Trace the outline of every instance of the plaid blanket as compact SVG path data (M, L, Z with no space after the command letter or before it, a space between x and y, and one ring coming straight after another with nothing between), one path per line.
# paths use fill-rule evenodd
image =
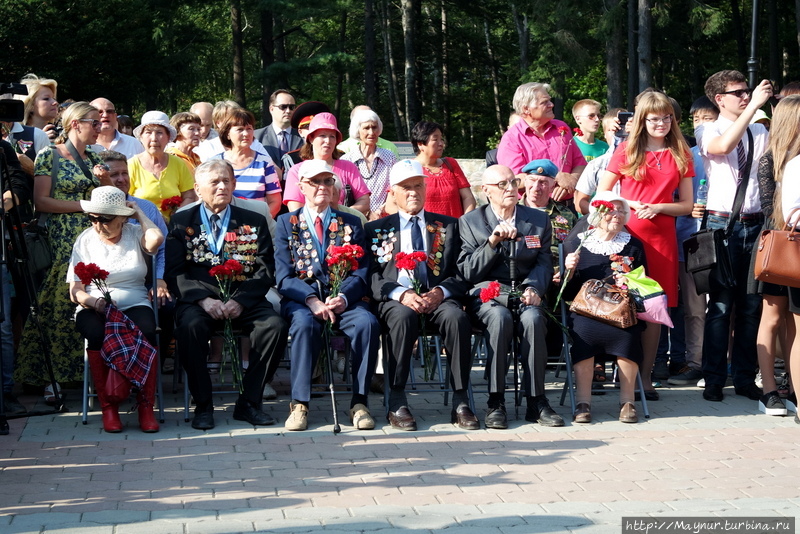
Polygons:
M105 337L101 349L101 355L108 365L131 381L133 385L141 389L146 381L156 354L156 350L147 340L141 331L130 318L112 304L107 304L106 309Z

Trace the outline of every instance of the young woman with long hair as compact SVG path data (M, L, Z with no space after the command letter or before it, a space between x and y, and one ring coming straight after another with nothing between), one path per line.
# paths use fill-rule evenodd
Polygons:
M669 307L678 304L678 256L675 217L691 213L693 204L692 177L694 173L691 152L679 128L675 110L668 96L656 91L640 94L628 139L617 148L598 187L598 191L610 191L619 180L620 195L626 199L635 214L627 225L629 232L643 243L647 260L647 274L659 282L667 295ZM654 390L650 379L661 329L661 324L649 323L642 337L644 355L641 371L648 400L658 400L658 395ZM675 201L676 190L679 197Z

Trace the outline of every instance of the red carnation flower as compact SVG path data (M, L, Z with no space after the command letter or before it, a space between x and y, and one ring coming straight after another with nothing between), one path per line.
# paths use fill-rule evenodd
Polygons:
M591 206L599 210L606 210L611 211L615 209L615 208L612 202L601 200L595 200L591 202Z
M485 303L499 296L500 294L500 285L498 281L493 281L485 288L481 289L480 294L480 300Z

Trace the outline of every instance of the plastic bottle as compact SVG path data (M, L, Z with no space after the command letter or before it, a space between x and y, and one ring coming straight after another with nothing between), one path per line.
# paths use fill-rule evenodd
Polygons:
M697 193L697 197L696 204L707 205L708 197L708 185L706 179L701 179L699 185Z

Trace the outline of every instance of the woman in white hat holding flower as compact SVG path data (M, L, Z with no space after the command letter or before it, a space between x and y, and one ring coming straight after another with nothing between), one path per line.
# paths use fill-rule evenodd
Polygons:
M177 133L166 114L160 111L149 111L144 114L140 125L134 129L134 134L144 147L145 151L127 160L130 178L130 194L150 201L160 208L163 200L177 196L182 198L181 206L196 202L193 176L186 165L176 156L169 154L165 151L168 144L176 139ZM168 215L169 210L162 209L162 215Z

